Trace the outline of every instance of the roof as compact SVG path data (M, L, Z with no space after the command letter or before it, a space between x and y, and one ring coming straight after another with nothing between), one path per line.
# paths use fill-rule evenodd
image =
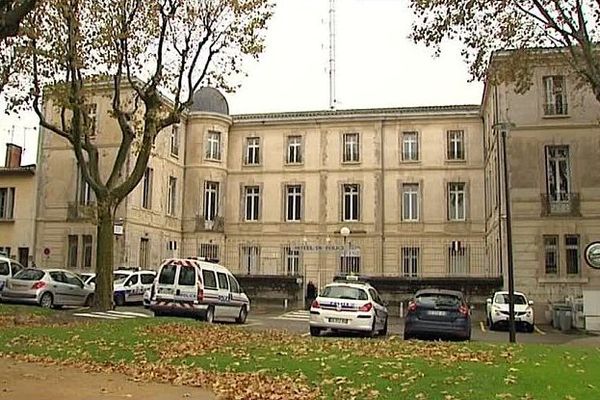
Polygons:
M0 175L21 174L27 174L34 175L36 167L35 163L30 165L26 165L17 167L0 167Z
M193 98L193 103L189 110L192 112L212 112L225 115L229 115L229 109L227 101L220 91L211 87L203 87L194 93Z
M417 291L415 295L415 297L423 294L440 294L453 295L459 297L464 297L463 293L459 291L443 289L422 289L418 291Z

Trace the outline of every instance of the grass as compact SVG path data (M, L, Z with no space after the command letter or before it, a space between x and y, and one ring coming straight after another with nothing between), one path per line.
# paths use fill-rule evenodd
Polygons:
M537 345L496 345L480 343L459 344L434 342L406 342L393 337L384 340L355 338L307 338L276 331L253 331L229 325L206 325L193 320L160 318L96 322L64 327L15 327L0 329L0 353L26 354L99 363L120 363L140 365L140 361L178 366L191 371L199 368L219 374L227 372L241 373L259 371L268 376L298 378L312 388L318 388L325 399L445 399L524 399L563 400L600 398L600 349ZM0 305L0 315L13 312L12 306Z

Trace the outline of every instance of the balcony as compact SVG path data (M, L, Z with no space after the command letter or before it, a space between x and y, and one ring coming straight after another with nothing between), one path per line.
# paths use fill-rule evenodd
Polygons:
M565 102L558 102L556 103L548 103L544 104L544 115L547 116L567 116L568 114L568 104Z
M558 201L555 197L547 194L541 194L541 217L556 216L569 216L576 217L581 216L580 207L580 200L579 193L563 193Z
M195 231L198 232L206 231L219 232L224 232L224 217L218 216L213 219L215 220L205 220L204 216L198 215L196 218L196 224Z
M82 204L78 202L69 202L67 209L67 221L71 222L88 221L93 220L96 216L96 205L93 201L86 204Z

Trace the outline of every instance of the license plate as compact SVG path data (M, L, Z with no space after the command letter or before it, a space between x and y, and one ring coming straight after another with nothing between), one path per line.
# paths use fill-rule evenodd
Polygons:
M329 318L329 322L332 323L348 324L348 320L347 319L335 318Z
M446 311L432 310L430 311L428 311L428 315L437 316L446 316L447 314L447 312Z

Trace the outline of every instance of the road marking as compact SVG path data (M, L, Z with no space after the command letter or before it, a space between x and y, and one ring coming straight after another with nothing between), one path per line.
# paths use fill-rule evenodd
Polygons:
M254 326L258 326L262 325L262 323L256 322L252 323L248 323L240 325L238 326L241 328L251 327Z
M146 318L150 318L151 316L146 314L134 312L128 312L110 310L106 312L97 312L77 313L73 313L74 316L81 317L104 319L114 320L125 319Z
M276 317L271 317L271 319L285 320L298 321L303 321L301 322L309 321L310 317L310 312L307 310L298 310L296 311L291 311Z
M481 331L485 333L486 331L485 326L484 328L484 324L481 320L480 323L480 325Z
M120 319L119 317L115 316L100 315L95 313L75 313L73 314L74 316L83 317L96 318L105 319L116 320Z
M534 330L541 335L546 335L546 332L542 331L537 325L534 325Z
M129 316L138 317L148 318L152 317L148 314L136 312L122 311L112 310L106 312L117 315Z

